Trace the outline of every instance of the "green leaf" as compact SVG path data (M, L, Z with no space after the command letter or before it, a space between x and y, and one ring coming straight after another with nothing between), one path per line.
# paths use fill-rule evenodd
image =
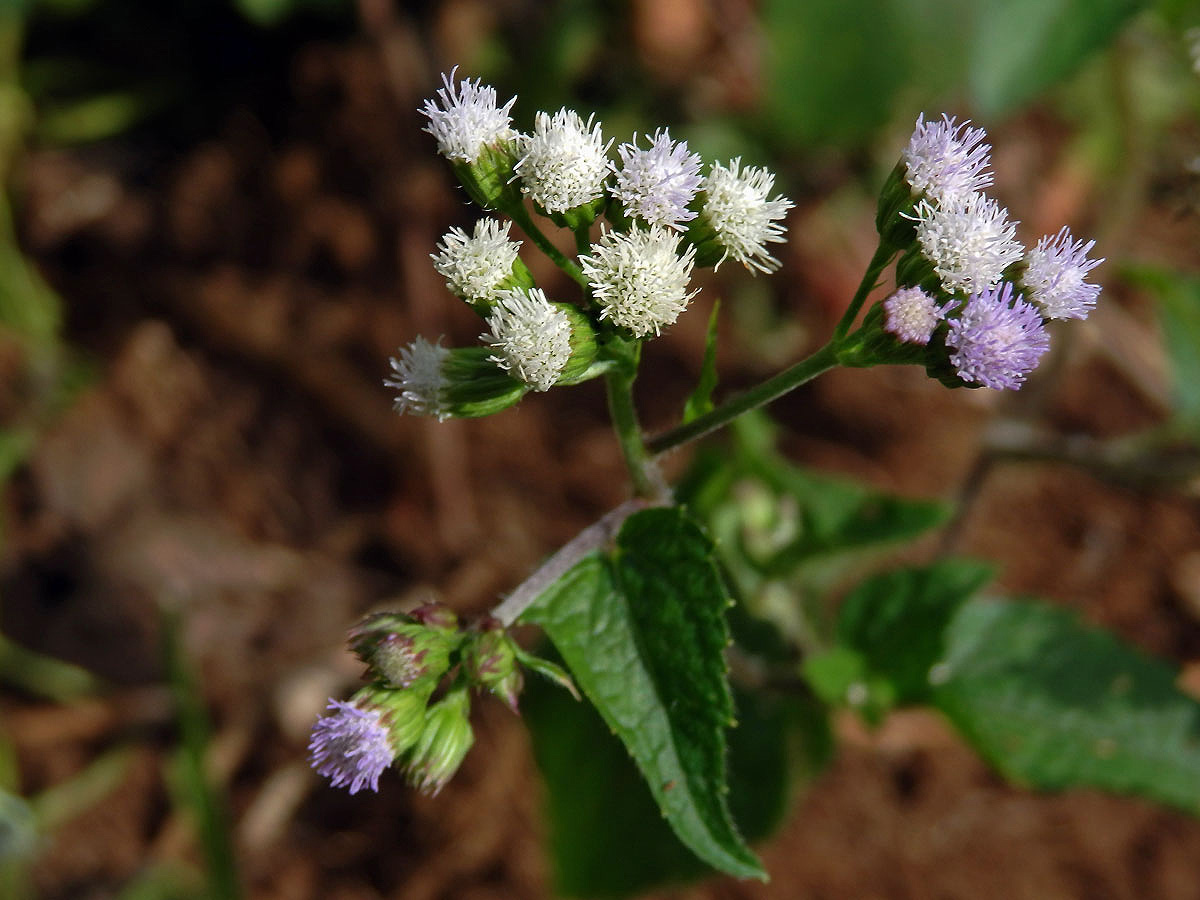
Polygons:
M713 409L712 393L717 384L718 378L716 370L716 355L718 332L718 316L720 303L718 299L714 304L707 327L705 349L700 376L696 387L685 403L683 422L689 422Z
M890 5L873 0L767 0L763 7L763 35L767 42L768 85L767 112L773 131L786 139L828 144L851 144L862 141L887 120L894 96L905 81L908 54L899 34L900 19Z
M712 867L740 877L766 878L760 863L737 833L726 804L725 734L733 714L723 656L728 638L724 615L729 600L711 558L712 544L680 508L655 508L630 516L617 537L615 554L588 556L548 589L522 618L542 627L558 649L579 686L632 755L660 809L682 842Z
M1161 330L1172 370L1173 403L1176 419L1186 431L1200 439L1200 277L1153 266L1144 265L1125 268L1123 275L1155 293L1158 300Z
M968 81L974 104L981 114L990 117L1012 110L1031 100L1040 92L1071 73L1091 54L1109 43L1132 15L1146 4L1140 0L1008 0L1004 3L980 2L977 6L977 18L970 45Z
M1011 780L1045 789L1086 786L1139 795L1195 813L1200 812L1200 704L1176 690L1174 668L1118 641L1113 635L1080 623L1071 613L1038 603L972 601L962 608L946 632L946 657L937 669L934 702L991 764Z
M550 855L554 865L556 894L573 897L626 897L668 884L699 878L712 871L681 843L662 816L646 784L627 751L590 704L578 704L543 682L531 682L522 697L523 716L530 730L534 755L546 786ZM739 725L730 732L729 763L730 799L736 821L748 838L761 839L776 829L789 806L792 790L800 779L812 776L831 756L832 742L827 719L820 705L796 696L766 696L741 692L736 695Z
M877 575L866 580L847 596L840 608L837 629L838 642L862 655L870 672L886 678L893 687L894 701L901 704L919 702L929 695L929 670L944 655L943 633L954 614L974 593L992 578L992 566L968 560L946 559L925 567L902 569Z

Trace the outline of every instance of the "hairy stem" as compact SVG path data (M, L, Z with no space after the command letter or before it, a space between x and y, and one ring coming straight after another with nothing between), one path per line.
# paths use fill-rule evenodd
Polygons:
M667 488L644 443L632 395L632 386L637 373L619 365L605 374L610 415L634 489L635 496L644 499L657 500L667 495Z
M699 438L727 424L742 414L765 405L813 379L837 365L835 342L830 342L803 360L736 397L721 404L708 413L646 441L645 448L652 454L657 455Z
M868 265L856 292L845 312L834 329L833 342L838 342L846 335L856 319L866 298L876 286L880 275L898 251L881 241Z
M560 251L547 237L534 222L528 211L522 206L515 206L511 210L506 210L511 217L534 243L544 253L565 273L573 280L586 290L588 283L579 266Z
M633 499L617 507L583 530L555 553L523 582L500 604L490 613L506 627L511 626L530 605L550 586L582 559L592 553L605 547L613 538L628 517L650 505L645 500Z

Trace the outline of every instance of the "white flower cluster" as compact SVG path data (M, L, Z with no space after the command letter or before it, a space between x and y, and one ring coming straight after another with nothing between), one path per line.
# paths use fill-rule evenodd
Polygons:
M401 412L440 416L485 414L527 390L545 391L555 384L587 378L600 345L610 338L641 341L675 322L697 291L688 286L699 256L712 267L731 257L752 272L775 272L781 262L767 249L784 241L791 201L773 192L775 177L768 169L742 165L741 158L711 165L707 177L701 175L701 158L664 128L619 145L611 158L614 139L605 137L601 121L564 107L553 113L537 111L529 134L514 131L510 114L516 98L500 103L495 88L452 72L442 75L442 87L421 107L430 133L475 202L510 218L483 217L469 230L454 226L444 235L430 259L451 292L468 302L487 321L481 348L447 349L420 339L400 351L387 384L397 391L395 406ZM575 308L548 299L520 258L522 243L509 237L513 221L577 283L583 294ZM577 261L570 260L539 232L522 197L541 213L576 231ZM598 216L609 219L590 246L585 242Z
M529 290L517 289L503 291L487 320L491 332L481 335L481 339L497 349L497 354L490 358L502 368L517 376L534 390L546 391L558 380L571 355L571 323L565 311L549 302L542 290L535 288Z
M447 289L471 303L491 301L502 283L511 276L521 243L508 239L511 222L502 223L497 219L486 218L477 221L472 237L460 228L451 228L436 248L440 252L431 255L435 270L446 279Z

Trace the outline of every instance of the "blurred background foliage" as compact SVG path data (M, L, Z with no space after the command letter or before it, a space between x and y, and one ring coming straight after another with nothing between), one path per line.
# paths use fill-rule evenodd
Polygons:
M571 104L596 113L616 140L667 123L707 159L737 157L778 170L778 188L804 205L860 220L919 112L936 115L944 109L1001 131L1021 116L1061 133L1066 165L1079 171L1087 197L1075 207L1110 258L1122 254L1139 205L1153 200L1194 219L1200 199L1200 54L1188 55L1200 22L1200 4L1184 0L769 0L703 4L681 0L398 3L332 0L0 0L0 174L8 189L0 199L0 480L19 470L42 434L103 371L104 362L73 343L64 331L71 305L43 279L22 242L23 162L29 153L137 148L131 181L151 186L184 150L215 134L233 108L249 108L270 135L288 128L291 67L298 49L314 42L373 40L397 16L430 41L403 59L424 87L451 66L495 84L503 97L518 93L517 126L528 127L536 110ZM1186 444L1176 484L1194 477L1200 426L1200 287L1195 267L1185 272L1173 247L1160 257L1112 258L1101 273L1117 297L1149 298L1162 317L1172 373L1169 422L1131 443L1094 447L1072 461L1098 470L1110 462L1117 473L1164 471L1165 448ZM163 667L171 696L172 806L190 812L201 848L196 865L148 867L122 891L121 897L232 896L238 888L222 799L202 764L210 743L202 696L169 623ZM25 869L60 823L104 795L129 770L132 739L125 735L61 783L25 797L13 747L0 739L0 895L17 897L30 891ZM0 635L0 678L13 693L69 706L108 696L113 688L76 666L31 652ZM766 367L790 357L803 336L762 279L728 282L726 308L736 329ZM601 893L626 894L670 873L694 873L693 860L679 855L619 871L595 867L597 856L567 859L579 880L611 878ZM810 709L747 710L746 722L770 732L792 719L811 723ZM824 721L808 730L804 778L829 755ZM542 763L561 766L599 726L589 720L560 736L567 749ZM560 696L530 698L530 720L554 728ZM787 760L757 760L750 745L735 749L747 770L767 769L781 782ZM755 837L770 831L783 811L773 807L742 816ZM591 823L561 809L558 818L585 833ZM620 847L630 836L616 827L601 836ZM644 820L644 804L631 796L631 819ZM1005 192L1026 197L1036 186L1007 185ZM566 832L558 837L568 855L579 843ZM747 569L743 590L761 588ZM714 500L711 525L721 529Z

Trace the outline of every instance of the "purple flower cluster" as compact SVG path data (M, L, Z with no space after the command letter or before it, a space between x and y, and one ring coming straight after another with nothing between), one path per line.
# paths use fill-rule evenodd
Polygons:
M986 289L970 296L958 317L950 320L945 344L952 350L950 361L963 381L997 389L1019 389L1025 378L1037 365L1041 357L1049 349L1049 340L1039 309L1018 296L1014 297L1012 284L1004 281L999 287Z
M327 708L334 713L320 718L313 728L309 747L311 764L318 773L329 778L333 787L347 787L351 795L366 787L377 792L379 777L395 758L387 727L382 720L382 713L376 709L365 709L353 703L331 700Z

